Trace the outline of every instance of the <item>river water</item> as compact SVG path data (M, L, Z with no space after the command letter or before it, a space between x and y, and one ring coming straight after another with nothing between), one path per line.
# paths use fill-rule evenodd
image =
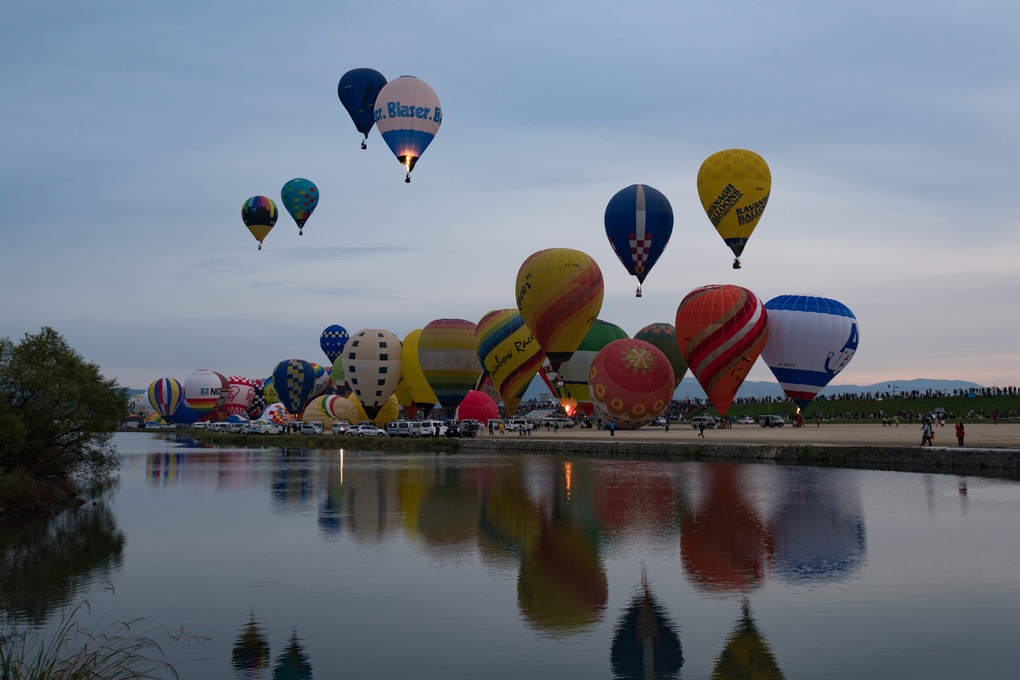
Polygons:
M670 678L1015 678L1020 609L1020 483L992 478L760 465L591 459L541 455L392 453L344 450L208 449L140 433L120 433L114 440L123 459L119 482L96 503L52 520L0 525L0 545L8 567L0 585L0 606L13 621L46 630L83 594L88 594L94 619L140 616L210 638L203 646L170 646L182 678Z

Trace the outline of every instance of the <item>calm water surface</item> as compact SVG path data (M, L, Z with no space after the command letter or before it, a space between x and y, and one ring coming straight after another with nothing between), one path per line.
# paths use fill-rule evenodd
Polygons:
M1020 617L1020 483L994 479L907 473L752 465L599 460L544 456L193 448L140 432L115 437L123 462L119 483L96 504L49 522L0 526L0 549L20 557L0 588L0 605L19 622L49 627L68 602L106 581L116 590L92 594L92 611L110 616L143 616L212 638L202 649L176 649L174 655L202 657L177 666L183 678L647 678L1016 678Z

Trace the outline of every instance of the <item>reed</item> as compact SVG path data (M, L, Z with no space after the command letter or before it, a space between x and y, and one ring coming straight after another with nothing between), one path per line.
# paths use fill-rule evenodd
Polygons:
M11 627L0 633L0 673L4 680L123 680L180 677L168 652L176 644L204 644L208 638L184 633L183 629L175 629L149 621L143 617L110 621L104 615L94 625L86 626L81 623L82 616L92 613L88 595L62 613L59 625L51 632L30 631ZM108 584L103 590L114 591Z

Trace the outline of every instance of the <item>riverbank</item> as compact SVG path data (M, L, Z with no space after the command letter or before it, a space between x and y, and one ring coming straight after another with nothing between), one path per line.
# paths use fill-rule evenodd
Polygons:
M886 426L879 424L828 424L819 426L770 428L748 425L704 432L704 437L691 427L673 426L668 430L647 427L632 431L616 431L581 429L539 430L526 437L511 433L489 435L484 431L474 438L460 439L358 438L327 435L316 437L296 435L229 435L196 430L185 435L216 446L268 446L284 448L355 448L365 450L464 452L491 450L616 458L624 457L716 461L751 462L976 474L1020 478L1020 424L977 423L968 425L964 447L958 446L952 425L935 429L935 447L920 447L920 427L912 425Z

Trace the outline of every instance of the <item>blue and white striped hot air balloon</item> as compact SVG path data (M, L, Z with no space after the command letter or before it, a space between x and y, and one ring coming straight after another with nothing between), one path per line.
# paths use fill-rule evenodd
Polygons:
M389 82L379 91L375 104L375 123L384 140L400 163L407 167L406 182L410 182L410 173L415 164L437 133L442 121L442 113L440 103L434 91L423 81L412 76L402 76Z
M855 316L846 305L832 299L810 295L781 295L767 302L765 308L768 318L768 338L761 355L786 393L802 409L847 365L857 350L859 338L859 325Z

